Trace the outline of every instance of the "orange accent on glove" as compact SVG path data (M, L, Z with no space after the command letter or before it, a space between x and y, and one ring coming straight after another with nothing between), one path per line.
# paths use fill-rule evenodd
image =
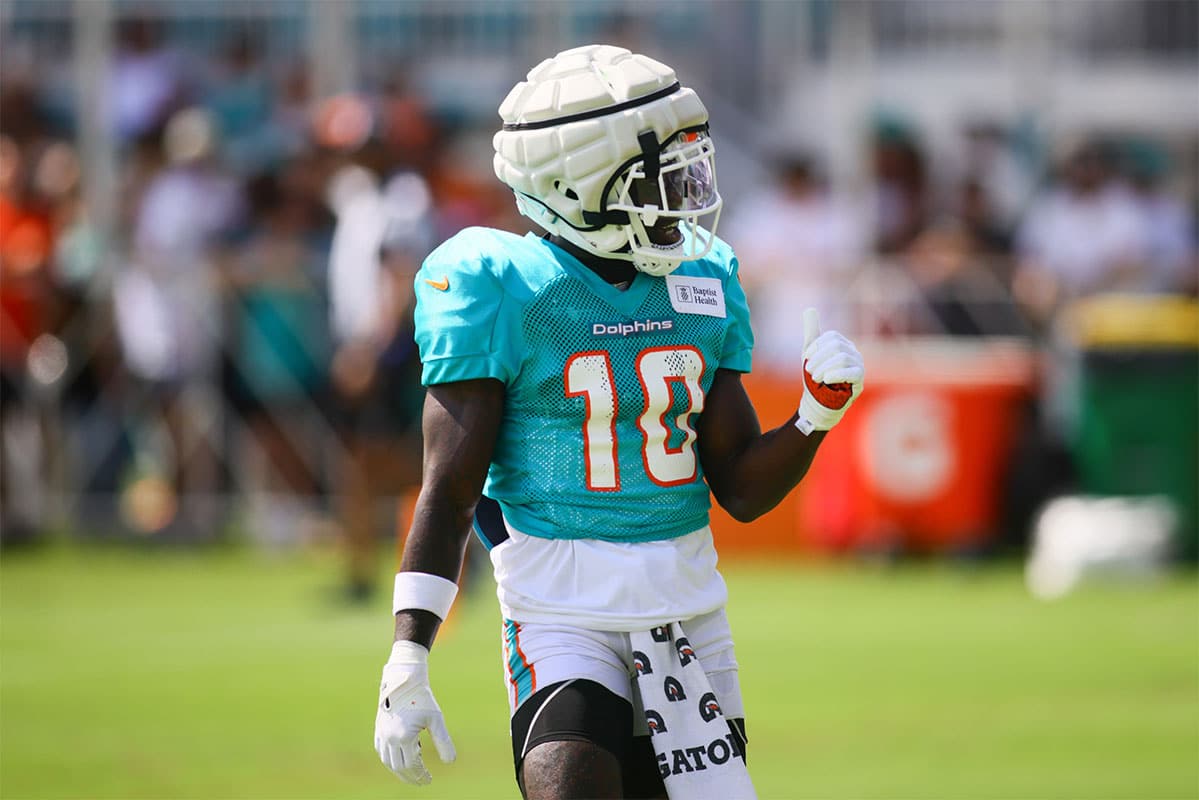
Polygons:
M847 382L828 384L817 383L809 373L805 364L803 375L806 389L820 405L832 410L843 409L852 397L852 385Z

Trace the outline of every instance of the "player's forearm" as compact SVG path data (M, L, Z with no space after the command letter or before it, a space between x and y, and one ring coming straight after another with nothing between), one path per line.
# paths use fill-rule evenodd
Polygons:
M460 573L478 494L455 497L443 488L426 486L417 502L413 524L407 540L399 572L413 572L434 575L456 583ZM395 639L413 641L429 648L443 619L432 612L421 609L401 609L396 612Z
M424 457L423 480L397 578L396 637L429 646L453 598L445 582L457 583L476 505L482 492L503 411L504 399L503 385L490 379L430 386L423 411ZM424 600L428 594L438 601L407 607L400 600ZM424 573L424 578L414 577L402 585L405 573ZM401 593L401 585L423 588Z
M720 428L728 426L727 419L753 416L739 380L732 380L718 372L712 390L719 390L722 416L705 427L705 432L716 432L717 446L704 463L715 470L717 479L710 482L721 503L738 520L749 521L774 508L805 475L826 432L838 423L864 385L864 363L860 353L851 341L836 331L821 332L819 313L814 307L804 310L803 321L804 334L803 391L797 413L784 425L764 435L756 433L756 420L722 436Z
M748 441L742 450L718 468L716 475L709 474L709 483L718 502L732 516L740 522L750 522L777 506L805 476L826 433L819 431L804 436L795 426L795 416L787 423Z
M475 506L479 498L478 490L454 497L441 488L426 485L421 491L414 510L413 522L405 544L400 570L429 573L456 581L460 571L465 545L470 534Z

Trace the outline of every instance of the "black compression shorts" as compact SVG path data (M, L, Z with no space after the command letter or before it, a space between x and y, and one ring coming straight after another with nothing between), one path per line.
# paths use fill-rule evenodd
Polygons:
M519 707L511 721L514 766L519 781L524 758L537 745L549 742L574 740L591 742L613 754L621 765L625 798L648 798L665 796L664 786L649 736L633 736L633 705L596 682L584 679L576 679L552 684L541 688ZM729 726L744 752L747 743L744 718L729 719Z

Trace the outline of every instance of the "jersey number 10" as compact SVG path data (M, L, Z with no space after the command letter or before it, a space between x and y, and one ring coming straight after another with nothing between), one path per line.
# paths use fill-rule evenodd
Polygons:
M695 347L647 347L637 355L635 366L645 403L637 422L642 435L642 458L646 475L658 486L671 486L692 482L697 474L696 433L689 423L690 415L703 411L704 395L699 383L704 367L702 355ZM593 491L620 491L621 485L615 421L619 408L610 356L605 350L575 353L567 361L563 372L566 397L584 397L586 410L583 432L587 488ZM673 424L684 436L678 447L669 447L671 431L665 418L675 400L672 386L677 383L684 387L688 398L687 407L674 417Z

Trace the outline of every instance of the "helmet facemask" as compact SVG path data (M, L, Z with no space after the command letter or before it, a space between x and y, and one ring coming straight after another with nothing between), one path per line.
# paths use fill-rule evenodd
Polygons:
M722 203L717 187L714 166L714 145L704 126L676 133L660 146L651 131L641 135L643 155L615 180L605 199L603 213L620 212L628 220L621 225L629 243L625 252L604 254L611 257L629 258L640 271L659 276L670 273L683 262L702 258L711 249ZM701 217L710 219L706 229L700 226Z

